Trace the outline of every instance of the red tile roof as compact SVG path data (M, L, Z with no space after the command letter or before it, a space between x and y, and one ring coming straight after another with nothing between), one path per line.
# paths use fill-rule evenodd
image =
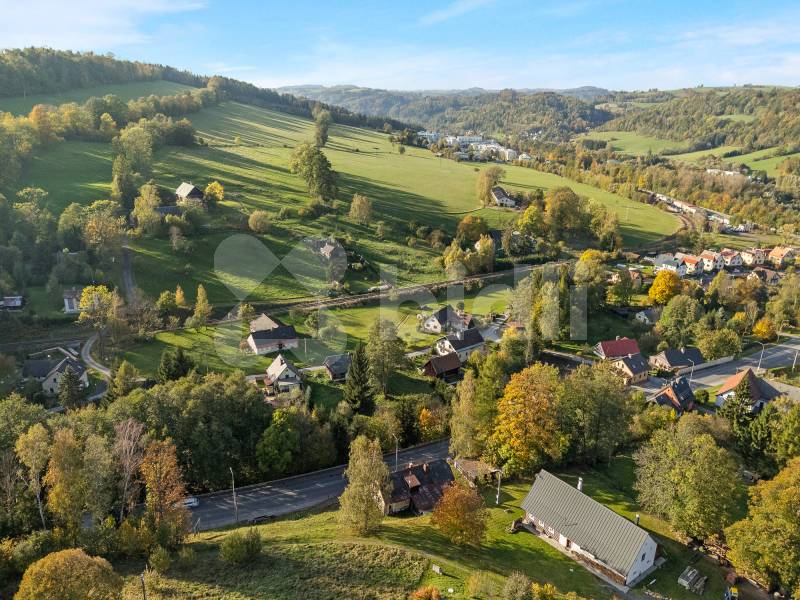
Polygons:
M640 351L636 340L624 337L615 340L603 341L598 343L601 354L604 358L613 358L625 356L633 354L639 354Z

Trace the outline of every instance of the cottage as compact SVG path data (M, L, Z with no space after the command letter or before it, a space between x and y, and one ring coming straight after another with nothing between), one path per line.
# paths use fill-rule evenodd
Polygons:
M80 312L80 302L83 290L83 286L75 286L63 290L64 313L69 314L76 314Z
M454 477L449 465L443 458L417 465L410 464L404 469L394 472L390 476L390 487L388 493L383 492L379 497L379 503L385 514L390 515L405 511L411 508L417 514L423 514L431 512L443 495L445 488L453 483Z
M444 333L462 331L473 327L473 320L470 315L456 311L451 305L448 305L436 311L423 321L422 327L423 331L430 333Z
M201 190L190 182L182 182L175 192L177 203L193 206L203 206L204 202L204 195Z
M751 367L739 372L727 379L717 391L715 403L717 407L722 407L727 400L736 396L737 389L743 384L748 386L750 398L750 411L755 413L761 410L766 403L780 396L782 394L765 380L755 374Z
M42 384L42 388L45 393L51 395L58 395L62 379L67 368L77 375L83 387L87 388L89 384L88 375L84 366L76 360L70 357L65 357L58 359L38 359L26 360L23 364L23 378L36 380Z
M24 300L23 296L5 296L0 299L0 309L11 310L21 310L24 304Z
M613 359L634 354L640 354L638 343L633 339L625 337L618 337L614 340L602 341L597 344L594 349L594 353L602 359Z
M766 260L767 253L763 249L755 248L751 248L744 250L740 253L743 263L748 266L756 266L763 265Z
M472 488L477 487L479 485L491 485L497 481L498 477L502 475L502 470L492 465L476 459L453 459L453 466L467 481Z
M285 325L275 318L270 317L263 313L250 323L250 334L247 339L248 345L254 354L261 355L267 354L285 349L297 348L299 344L299 337L294 327L290 325Z
M667 254L668 255L661 255L657 256L654 262L655 272L659 272L665 270L674 272L680 277L684 277L686 274L686 267L683 262L683 261Z
M671 407L678 415L693 410L696 399L692 390L687 380L683 377L678 377L653 395L649 400L663 406Z
M429 377L439 378L448 381L453 381L459 374L461 366L461 361L457 353L452 352L442 355L432 356L425 364L422 369L423 374Z
M626 386L628 386L645 381L649 378L649 367L647 361L643 358L641 354L631 354L613 360L612 365L620 374Z
M279 393L285 393L290 392L296 389L302 389L302 378L300 370L295 367L292 363L279 354L266 370L266 377L264 380L265 389L268 396L273 396Z
M684 347L677 349L668 349L650 357L649 361L651 366L657 369L665 371L679 371L686 368L693 367L704 363L705 359L699 349L695 347Z
M323 365L331 381L345 381L351 362L351 355L348 353L328 356L324 360Z
M655 308L648 308L636 312L634 316L635 320L645 325L650 326L654 325L659 319L661 311Z
M760 266L753 269L748 275L748 279L757 279L769 286L777 285L781 279L781 275L776 271Z
M445 355L451 353L456 353L462 364L466 361L473 352L482 350L484 346L484 339L478 328L473 328L458 332L439 339L436 343L436 352L440 355Z
M711 250L705 250L698 256L702 261L704 271L709 272L722 269L724 266L724 260L720 254Z
M781 246L777 246L768 254L768 261L778 268L782 268L794 261L795 257L794 249L790 247Z
M741 266L743 262L740 252L727 248L725 248L720 251L720 256L722 257L725 267L731 268Z
M491 188L491 195L493 200L497 206L508 208L517 208L517 201L510 197L503 188L499 186L494 186L496 187Z
M692 255L686 255L682 258L685 269L687 275L692 275L699 272L703 271L703 261L700 257Z
M538 532L554 540L577 561L622 585L631 586L652 570L655 563L657 548L656 542L645 530L586 495L581 490L582 484L580 478L577 489L546 471L542 470L538 473L528 494L521 505L525 512L524 522Z

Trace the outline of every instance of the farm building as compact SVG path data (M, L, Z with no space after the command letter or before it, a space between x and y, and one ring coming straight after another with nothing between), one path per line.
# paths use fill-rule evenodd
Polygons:
M251 322L250 327L251 332L247 339L248 346L256 355L262 355L286 349L298 348L299 342L298 334L293 326L283 324L278 320L263 313Z
M390 478L390 491L380 496L379 502L385 514L395 514L410 509L419 515L431 512L443 494L445 488L453 483L454 479L450 466L444 459L438 459L433 461L415 465L410 464L404 469L391 473Z
M557 542L571 557L619 584L629 586L638 581L654 567L657 550L657 543L645 530L586 495L580 489L572 486L543 469L538 473L528 494L521 505L525 512L525 524Z
M202 206L204 202L204 195L201 190L190 182L182 182L180 186L175 190L176 202L188 205Z
M431 356L425 364L422 369L423 374L429 377L434 377L446 380L453 380L458 376L461 366L461 362L457 353L452 352L444 355Z
M331 381L345 381L351 362L351 357L349 353L343 353L345 354L332 355L325 358L323 365Z
M617 339L598 342L594 349L595 354L602 359L613 359L633 354L641 354L638 345L635 339L623 337Z
M516 200L510 197L503 188L499 186L496 186L491 189L491 195L494 202L497 206L501 207L512 208L516 208L517 204Z

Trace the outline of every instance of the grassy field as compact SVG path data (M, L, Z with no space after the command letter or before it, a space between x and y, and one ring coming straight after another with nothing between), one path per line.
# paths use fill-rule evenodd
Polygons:
M708 156L720 156L728 152L739 149L737 146L721 146L712 149L689 152L678 154L672 154L667 157L671 160L674 160L686 162L696 162Z
M494 490L483 491L489 514L486 538L480 548L461 549L454 546L431 525L429 516L387 518L375 536L368 538L355 537L338 527L334 510L307 515L256 527L265 543L263 556L257 564L238 569L224 566L218 558L218 548L227 531L201 533L189 543L196 553L196 563L187 567L177 565L148 589L148 597L158 600L173 597L242 599L249 598L280 598L286 584L301 585L306 598L346 598L404 599L410 590L422 584L437 586L449 598L473 598L466 592L466 583L470 575L479 571L485 573L494 594L498 593L506 576L519 570L538 582L551 583L564 592L572 591L584 597L595 599L611 598L613 591L587 571L538 537L526 532L511 534L506 531L512 520L523 515L519 506L530 486L529 481L503 484L499 507L495 505ZM614 459L609 468L576 470L559 473L567 482L576 483L578 475L584 478L584 492L628 518L641 513L641 525L656 535L667 559L666 564L649 577L647 583L653 580L652 590L677 600L687 600L697 597L677 586L677 576L690 562L709 577L707 597L721 598L724 585L721 571L705 559L694 560L689 549L677 543L665 523L641 512L633 497L633 463L629 456ZM128 598L136 598L138 565L124 565L128 573ZM443 575L433 574L431 564L442 566ZM307 567L301 556L315 556ZM285 562L296 564L297 569L285 570ZM369 568L352 568L364 564ZM298 580L298 571L305 575Z
M770 148L735 157L729 159L732 163L737 164L743 163L754 170L763 170L771 177L775 177L778 173L778 165L787 159L799 157L800 153L796 153L777 156L774 155L776 149Z
M622 131L592 131L584 136L589 139L610 141L611 148L616 151L633 155L640 155L649 153L658 154L666 150L680 149L685 146L685 143L668 140L645 135L634 132Z
M159 80L116 84L107 84L85 88L75 89L60 93L33 95L25 97L20 96L0 98L0 111L9 112L16 114L28 114L33 106L40 104L46 104L55 105L72 102L81 103L91 97L99 97L110 94L116 95L124 101L150 95L171 95L194 88L182 84Z

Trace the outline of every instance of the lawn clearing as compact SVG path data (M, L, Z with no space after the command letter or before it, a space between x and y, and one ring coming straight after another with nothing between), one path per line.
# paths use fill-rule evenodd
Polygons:
M751 169L765 171L769 177L776 177L778 173L778 166L784 161L790 158L800 157L800 153L796 153L780 155L776 155L777 148L769 148L738 156L732 157L728 160L736 165L744 163Z
M722 155L739 149L738 146L725 145L710 149L689 152L678 154L671 154L667 156L670 160L674 160L686 162L697 162L709 156L718 157L722 156ZM733 158L729 160L734 160Z
M659 154L667 150L678 150L686 147L686 143L669 140L627 131L593 131L581 137L596 140L604 140L609 142L611 147L615 151L632 155L643 155L648 153Z
M57 105L72 102L82 103L91 97L100 97L110 94L118 96L121 100L125 101L151 95L161 96L177 94L184 91L196 89L182 84L161 80L154 80L115 84L106 84L84 88L80 88L58 93L8 97L0 98L0 111L10 112L16 115L23 114L27 115L34 106L38 104Z

